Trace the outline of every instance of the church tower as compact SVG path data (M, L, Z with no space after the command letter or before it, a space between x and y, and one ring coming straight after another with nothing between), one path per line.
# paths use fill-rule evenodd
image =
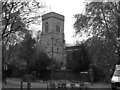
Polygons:
M62 64L60 63L65 64L66 62L66 58L65 47L64 32L64 16L54 12L49 12L51 13L48 13L42 16L42 34L41 38L42 37L41 39L42 45L45 51L48 55L53 60L59 64Z

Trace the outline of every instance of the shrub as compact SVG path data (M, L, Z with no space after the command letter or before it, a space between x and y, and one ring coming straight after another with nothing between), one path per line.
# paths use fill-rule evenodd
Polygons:
M101 68L95 67L94 68L94 82L100 81L100 80L104 79L105 75L103 71L104 70L99 69Z

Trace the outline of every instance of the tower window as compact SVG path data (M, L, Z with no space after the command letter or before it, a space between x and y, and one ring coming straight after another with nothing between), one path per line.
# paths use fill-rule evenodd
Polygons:
M56 31L59 32L60 32L60 27L58 23L56 26Z
M47 21L45 24L45 32L48 32L49 25Z

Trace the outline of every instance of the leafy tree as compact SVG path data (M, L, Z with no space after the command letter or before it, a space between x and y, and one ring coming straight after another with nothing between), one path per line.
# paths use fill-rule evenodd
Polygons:
M118 7L117 9L118 4L117 3L109 2L90 2L86 4L86 9L85 14L77 14L75 15L76 21L74 24L74 28L76 29L76 34L80 34L82 37L82 32L87 33L88 37L90 36L92 38L89 38L86 42L88 46L89 55L91 55L95 65L100 68L103 69L106 75L106 80L110 80L109 76L110 72L110 70L118 60L117 55L117 44L118 30L118 26L116 17L115 12L118 12Z
M35 51L32 58L31 64L29 66L29 72L36 71L37 71L38 75L39 74L43 71L47 70L47 68L49 65L51 61L51 60L48 56L43 50L43 48L42 50L40 46L38 47L39 44L36 44L35 47Z
M92 60L94 63L95 67L100 69L104 71L103 72L106 76L107 79L110 79L110 74L113 73L109 71L114 70L114 66L117 62L118 57L116 53L116 48L112 46L114 46L113 43L109 42L106 42L97 38L94 37L94 40L93 40L91 45L89 46L88 47L89 54L92 58Z
M41 31L37 31L36 36L36 40L38 43L41 39Z
M118 43L117 41L118 47L118 51L117 49L118 53L118 64L120 64L120 54L119 56L120 50L120 40L119 42L120 38L120 2L119 0L118 7L118 12L115 13L117 18L118 31Z
M28 69L28 66L32 60L33 55L35 51L34 48L35 43L35 39L33 39L31 34L28 32L25 36L24 40L21 42L21 45L19 49L18 55L19 59L20 59L24 60L27 66Z
M107 3L103 2L105 3L101 2L91 2L87 4L86 7L86 14L76 14L75 16L76 22L74 23L74 27L76 31L76 34L80 32L86 32L91 34L95 36L104 37L104 36L109 39L116 38L112 36L115 36L117 33L117 27L116 18L113 12L117 11L116 10L116 4L115 4L111 2L105 2Z
M2 18L0 22L2 22L2 28L1 26L2 30L1 34L2 40L2 57L3 63L7 62L7 60L5 60L7 56L5 55L10 55L6 53L8 48L10 48L9 46L13 45L22 41L24 37L26 32L29 28L30 24L35 24L39 22L40 25L40 19L42 12L39 11L45 7L41 4L43 3L38 2L35 0L33 0L29 2L25 2L17 1L17 2L13 0L7 0L3 2L2 1L1 7L2 5L2 13L1 11ZM38 13L39 12L41 13Z
M8 60L10 61L8 61L11 66L14 66L20 69L22 64L25 62L25 61L19 58L20 49L21 47L21 43L16 44L11 46L10 47L8 50L7 49L8 53L9 55L10 53L9 58Z

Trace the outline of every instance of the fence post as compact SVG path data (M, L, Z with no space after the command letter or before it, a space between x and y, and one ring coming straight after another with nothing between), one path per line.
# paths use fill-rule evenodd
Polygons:
M47 90L49 90L48 83L47 85Z
M21 81L20 85L20 89L22 90L23 88L23 81Z
M31 90L31 82L29 80L27 83L27 90Z

